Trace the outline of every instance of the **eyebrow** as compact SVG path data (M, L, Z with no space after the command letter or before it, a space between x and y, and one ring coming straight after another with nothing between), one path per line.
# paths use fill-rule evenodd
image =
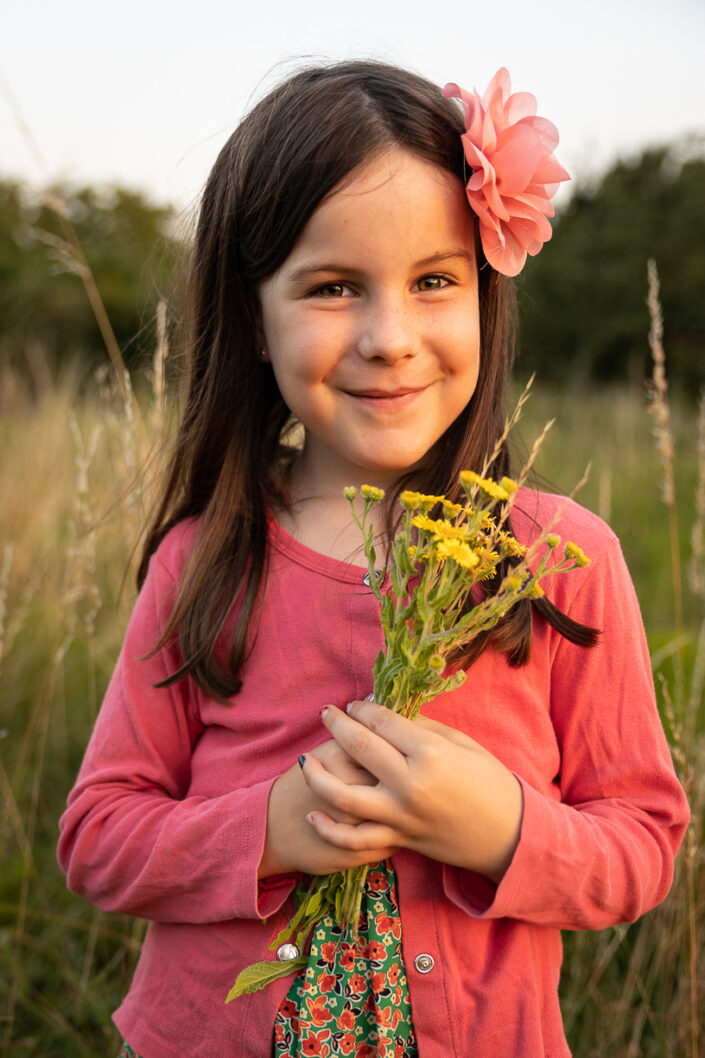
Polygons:
M287 275L288 281L294 283L308 279L315 275L323 273L342 273L353 274L360 273L360 269L352 268L338 262L324 263L311 262L303 264ZM440 252L414 262L413 270L429 268L451 261L458 260L472 266L476 260L474 252L461 248Z

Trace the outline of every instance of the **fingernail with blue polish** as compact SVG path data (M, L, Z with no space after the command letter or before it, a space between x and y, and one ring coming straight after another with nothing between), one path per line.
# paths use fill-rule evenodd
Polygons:
M306 756L305 754L301 754L298 758L298 763L302 769L306 761Z

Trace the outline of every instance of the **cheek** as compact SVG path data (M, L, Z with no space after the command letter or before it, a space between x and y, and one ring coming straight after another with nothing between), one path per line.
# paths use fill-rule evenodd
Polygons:
M479 374L480 354L480 337L479 318L477 312L469 312L458 320L448 336L449 362L448 366L456 375L474 388Z

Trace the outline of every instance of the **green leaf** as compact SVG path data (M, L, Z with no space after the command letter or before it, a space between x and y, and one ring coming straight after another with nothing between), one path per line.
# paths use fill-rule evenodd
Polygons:
M312 894L306 905L306 920L316 920L321 916L323 909L323 903L325 894L325 890Z
M304 893L302 898L295 913L286 925L280 932L270 946L270 950L276 950L279 946L290 938L296 929L307 914L309 905L309 893Z
M251 964L242 971L227 996L225 1002L226 1004L243 995L252 993L265 987L275 980L303 969L307 966L307 957L303 956L296 959L283 962L275 961L268 961Z

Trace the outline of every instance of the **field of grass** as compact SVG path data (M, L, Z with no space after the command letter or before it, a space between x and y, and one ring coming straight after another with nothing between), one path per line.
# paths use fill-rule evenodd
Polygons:
M159 431L162 407L150 397L140 401L142 411L104 381L79 400L70 377L46 387L31 402L9 376L0 379L0 456L4 498L0 510L0 832L3 844L0 883L0 1051L2 1055L86 1058L116 1053L117 1038L109 1018L128 982L142 933L141 923L101 913L67 892L55 859L57 820L75 775L134 600L131 560L149 491L149 476L137 476ZM562 1003L575 1058L696 1058L700 1051L696 1010L705 1008L705 976L696 981L695 966L705 947L703 684L705 665L702 529L704 497L698 510L697 410L679 401L672 409L676 506L662 503L663 470L642 391L545 393L538 381L519 429L529 446L548 417L558 420L541 448L538 469L558 491L570 491L591 460L591 476L578 498L608 519L621 537L643 607L664 718L694 815L669 901L635 926L567 937ZM685 586L682 603L674 586L674 568ZM696 563L689 565L694 525Z

